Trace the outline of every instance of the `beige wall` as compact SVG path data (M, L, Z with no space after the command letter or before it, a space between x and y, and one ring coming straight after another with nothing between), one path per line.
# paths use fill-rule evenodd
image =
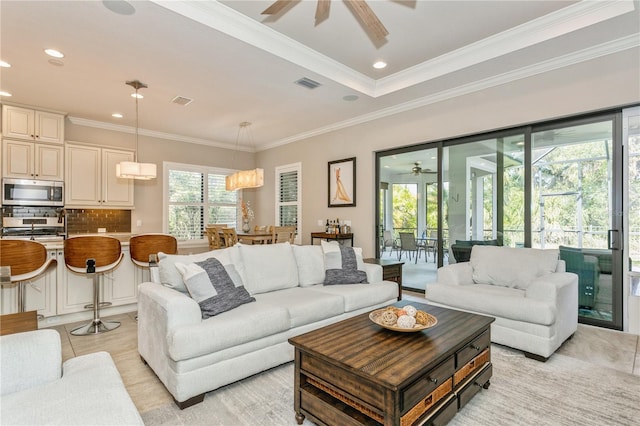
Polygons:
M256 190L257 216L264 222L273 222L275 216L274 205L274 167L300 161L302 165L303 204L302 221L302 243L310 244L310 232L322 230L317 225L317 219L336 218L351 220L356 246L363 247L365 257L375 255L374 181L375 151L470 134L640 102L640 62L637 54L622 53L599 59L468 95L326 134L295 143L257 153L257 164L265 169L265 187ZM357 156L357 207L327 208L327 162Z
M132 232L162 232L162 161L169 161L227 168L233 161L238 169L261 167L265 169L265 187L245 191L245 198L251 201L256 214L255 223L268 224L275 222L275 167L298 162L302 162L302 243L310 244L310 232L321 230L316 221L337 218L351 220L356 246L363 247L365 257L375 255L374 189L375 151L470 134L640 102L640 62L637 51L627 51L453 99L257 153L238 152L234 161L234 150L223 149L141 136L139 143L139 160L158 164L158 178L151 181L135 181L135 210L132 215ZM327 162L357 156L357 207L327 208ZM134 135L78 126L67 122L67 140L134 149ZM143 219L143 227L135 226L137 219Z

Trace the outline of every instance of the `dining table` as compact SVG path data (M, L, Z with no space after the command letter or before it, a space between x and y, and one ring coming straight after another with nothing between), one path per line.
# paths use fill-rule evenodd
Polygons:
M265 231L253 231L245 232L241 230L235 230L239 241L241 240L246 243L253 244L271 244L273 236L271 232Z

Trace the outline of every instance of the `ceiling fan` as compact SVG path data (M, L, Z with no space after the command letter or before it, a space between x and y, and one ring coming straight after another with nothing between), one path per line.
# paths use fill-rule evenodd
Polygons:
M424 169L420 167L420 163L416 162L412 168L411 170L411 174L418 176L421 174L437 174L437 172L429 169Z
M346 4L359 19L365 27L365 29L371 36L377 40L383 40L389 33L382 23L377 17L373 11L367 4L365 0L343 0ZM331 0L317 0L317 4L315 18L316 24L328 18ZM293 1L291 0L277 0L270 6L260 13L264 15L274 15L279 13L288 5Z

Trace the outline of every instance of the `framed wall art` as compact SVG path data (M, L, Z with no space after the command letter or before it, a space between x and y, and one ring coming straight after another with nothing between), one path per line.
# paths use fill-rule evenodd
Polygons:
M328 162L328 207L352 207L356 206L356 157Z

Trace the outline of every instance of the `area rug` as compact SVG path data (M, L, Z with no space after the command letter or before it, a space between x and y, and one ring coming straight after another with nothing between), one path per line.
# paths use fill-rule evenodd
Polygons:
M598 366L556 353L545 364L525 358L522 353L497 345L492 345L493 375L489 389L480 391L456 416L448 425L455 426L480 425L637 425L640 418L640 377L604 367ZM206 394L202 403L181 411L172 403L142 414L145 425L208 425L241 426L269 425L280 426L296 425L293 408L293 363L289 363ZM314 424L305 419L304 426L310 426Z

